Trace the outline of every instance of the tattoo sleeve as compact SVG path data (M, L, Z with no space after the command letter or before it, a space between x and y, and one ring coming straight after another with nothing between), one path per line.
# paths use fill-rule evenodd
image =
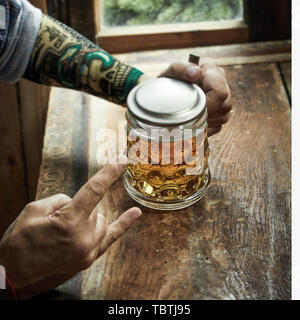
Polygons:
M26 71L24 77L32 81L47 85L65 87L83 91L106 99L120 104L124 104L128 94L133 87L141 80L142 72L130 66L118 61L109 54L81 35L69 27L49 16L43 15L39 33L35 43L31 58Z

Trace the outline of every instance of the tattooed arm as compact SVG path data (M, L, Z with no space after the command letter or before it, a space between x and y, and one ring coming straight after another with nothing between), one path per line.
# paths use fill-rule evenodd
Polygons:
M146 77L142 72L130 66L120 62L90 41L69 27L49 16L43 15L39 32L34 47L30 61L26 71L24 77L32 81L47 85L58 86L80 90L112 101L121 104L125 103L129 91Z
M150 78L140 71L118 61L106 52L70 28L50 17L42 14L40 10L34 7L26 0L0 0L0 80L8 82L17 82L22 76L33 81L43 84L65 87L84 91L94 95L103 97L119 104L124 104L130 90L137 84ZM213 134L220 130L223 123L227 122L231 105L231 95L224 71L217 66L215 62L201 58L200 66L184 62L174 63L166 70L159 75L174 78L199 84L204 90L207 96L208 122Z

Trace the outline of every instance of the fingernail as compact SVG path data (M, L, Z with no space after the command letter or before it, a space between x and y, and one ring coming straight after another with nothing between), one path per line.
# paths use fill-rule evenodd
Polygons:
M199 67L197 66L192 66L194 67L190 67L187 71L186 69L185 76L190 79L194 79L196 75L199 70Z
M132 209L132 216L135 218L137 218L141 216L142 214L142 213L141 209L137 207L130 208Z

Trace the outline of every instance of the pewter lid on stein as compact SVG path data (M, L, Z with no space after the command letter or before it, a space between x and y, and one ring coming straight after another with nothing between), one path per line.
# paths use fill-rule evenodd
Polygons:
M178 125L183 124L197 118L201 118L206 113L206 96L199 86L175 79L161 77L147 81L135 87L129 94L127 100L127 106L129 113L139 120L148 124L167 126Z

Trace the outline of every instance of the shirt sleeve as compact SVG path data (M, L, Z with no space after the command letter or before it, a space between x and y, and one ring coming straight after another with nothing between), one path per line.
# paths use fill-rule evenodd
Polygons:
M33 6L26 0L0 0L0 80L7 82L17 82L23 75L29 62L31 55L40 26L42 17L41 11Z

